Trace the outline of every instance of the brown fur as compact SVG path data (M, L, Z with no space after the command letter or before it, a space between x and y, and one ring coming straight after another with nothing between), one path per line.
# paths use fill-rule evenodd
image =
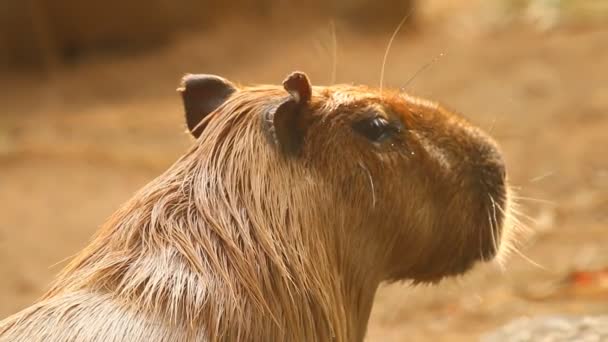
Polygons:
M310 119L301 150L294 157L281 152L269 141L261 119L272 103L286 96L284 89L274 86L241 88L205 121L205 131L190 150L162 175L147 185L109 219L86 249L62 272L48 293L38 303L0 322L1 341L359 341L363 339L375 292L381 281L404 280L432 282L467 270L477 261L494 257L502 229L503 214L508 210L502 161L493 141L458 116L433 103L411 97L407 94L349 86L314 87L309 106ZM402 122L405 131L390 143L375 145L353 132L350 124L371 110Z

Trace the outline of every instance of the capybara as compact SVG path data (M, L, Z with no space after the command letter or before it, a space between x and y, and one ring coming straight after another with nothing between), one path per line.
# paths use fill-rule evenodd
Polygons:
M181 89L188 128L196 140L191 148L164 173L143 188L105 223L90 244L63 270L46 295L35 304L0 322L1 341L363 341L375 293L381 282L403 280L427 284L468 271L476 262L492 260L507 242L509 194L503 157L494 141L458 115L433 102L413 97L401 91L350 85L313 87L305 73L293 72L281 85L239 86L214 75L185 75Z

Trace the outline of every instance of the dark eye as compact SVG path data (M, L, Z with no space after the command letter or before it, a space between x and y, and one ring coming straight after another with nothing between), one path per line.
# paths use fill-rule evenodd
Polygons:
M354 130L361 134L371 141L374 142L381 142L387 138L390 137L394 130L390 123L385 119L381 117L375 117L373 118L365 119L357 122L353 124Z

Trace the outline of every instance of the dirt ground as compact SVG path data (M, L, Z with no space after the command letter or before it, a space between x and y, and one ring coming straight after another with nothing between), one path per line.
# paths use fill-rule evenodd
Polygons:
M405 88L412 93L439 101L457 110L488 131L500 142L506 157L510 179L519 191L522 220L531 231L519 254L511 255L503 271L494 264L481 265L464 277L433 287L412 287L407 284L390 284L379 290L369 326L368 341L470 341L517 317L547 314L608 314L608 291L553 291L551 286L574 269L595 269L608 266L608 27L556 29L545 33L526 28L478 33L447 27L405 31L396 38L386 64L385 85ZM40 296L68 258L82 248L99 225L123 202L172 163L192 143L184 132L181 104L175 90L183 72L215 73L242 83L279 83L290 70L305 70L316 85L332 83L334 52L330 25L303 32L299 30L266 32L236 23L229 30L184 36L160 50L129 57L100 57L44 74L2 75L0 85L0 318L23 308ZM336 82L379 84L382 59L390 33L382 36L360 36L337 29Z

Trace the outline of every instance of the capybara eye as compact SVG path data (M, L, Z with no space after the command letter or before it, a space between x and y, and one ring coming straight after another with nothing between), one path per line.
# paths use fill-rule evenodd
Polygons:
M391 125L387 120L381 117L374 117L361 120L353 124L354 130L361 134L371 141L374 142L381 142L385 140L390 137L393 132Z

